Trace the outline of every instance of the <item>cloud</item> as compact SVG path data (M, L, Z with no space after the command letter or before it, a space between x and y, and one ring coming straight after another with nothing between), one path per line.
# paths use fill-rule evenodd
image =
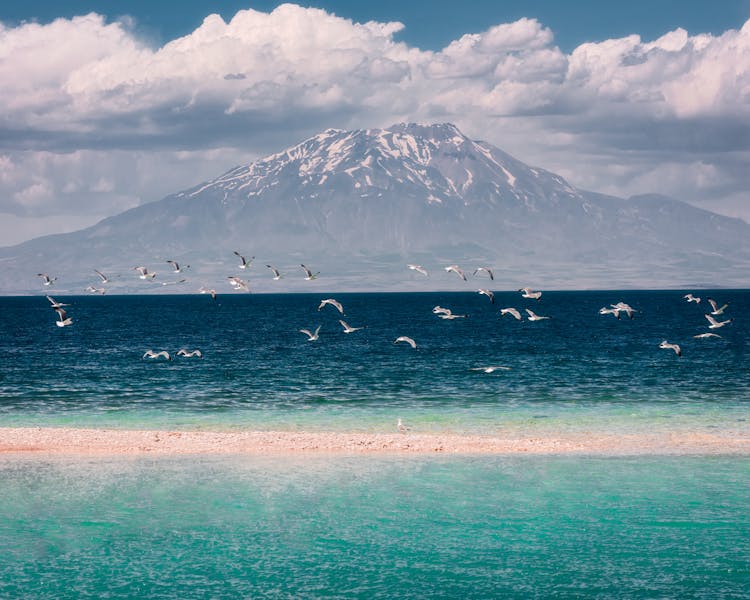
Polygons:
M462 36L438 52L424 51L393 39L402 23L356 23L318 9L285 4L269 13L241 10L229 22L210 14L194 32L156 48L137 37L129 20L109 22L98 14L0 28L0 191L0 210L21 216L69 214L96 206L97 214L107 214L189 186L200 173L210 178L243 159L280 149L326 127L374 127L401 121L451 120L470 135L488 140L526 161L565 173L576 184L617 193L655 191L681 193L685 199L702 203L719 191L741 208L750 170L750 23L718 36L675 30L649 42L636 35L583 44L566 55L555 46L553 32L529 17ZM680 182L691 181L698 164L718 175L687 190ZM199 161L177 159L184 150L196 157L216 152L196 170ZM168 177L158 177L155 167L169 163L173 170ZM612 164L624 166L630 180L614 176Z

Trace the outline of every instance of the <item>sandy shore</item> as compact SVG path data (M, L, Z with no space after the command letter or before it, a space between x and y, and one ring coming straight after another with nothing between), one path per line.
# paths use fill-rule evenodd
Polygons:
M105 429L45 428L0 428L0 454L69 455L103 456L112 455L179 455L202 454L208 455L235 454L261 455L322 454L356 455L361 454L447 454L628 455L717 454L750 455L750 437L738 432L699 433L686 431L661 434L616 435L597 433L569 434L556 437L514 437L444 434L397 433L393 434L324 432L273 432L137 431Z

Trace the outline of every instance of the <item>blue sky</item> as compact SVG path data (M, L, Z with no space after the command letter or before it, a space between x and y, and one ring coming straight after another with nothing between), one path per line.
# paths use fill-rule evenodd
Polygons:
M555 41L565 52L584 42L624 36L635 33L648 40L680 26L691 33L699 32L718 34L728 29L740 27L750 16L750 0L661 0L617 2L605 0L475 0L430 0L426 1L382 0L366 2L348 0L321 0L300 4L320 8L359 22L370 20L403 22L406 28L398 38L423 49L438 50L464 33L481 31L494 24L514 21L522 17L535 17L555 32ZM38 0L34 2L11 1L0 3L0 21L14 23L26 20L48 22L53 19L97 12L111 19L127 14L135 18L141 32L162 42L191 33L209 13L214 12L229 20L238 10L249 8L268 12L283 2L275 1L222 0L218 1L184 0L179 3L157 2L150 0Z
M322 0L310 6L265 1L180 2L43 0L0 4L0 244L11 244L43 234L73 230L220 175L230 168L280 150L329 127L345 129L383 127L401 121L452 122L471 137L484 139L527 163L552 170L583 189L621 196L657 192L721 213L750 220L750 0L659 0L626 2L538 0L395 1L357 2Z

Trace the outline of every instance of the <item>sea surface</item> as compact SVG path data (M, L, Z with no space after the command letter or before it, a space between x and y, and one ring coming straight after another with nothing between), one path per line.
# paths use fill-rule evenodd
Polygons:
M0 598L750 598L750 458L743 456L659 456L303 457L47 458L0 455ZM545 292L540 302L523 300L517 292L496 293L494 305L478 293L231 295L64 297L73 326L60 329L45 297L0 297L0 426L288 430L393 432L400 417L415 431L539 435L556 433L728 432L748 436L750 424L750 292L743 290L700 291L701 305L687 304L681 291ZM734 318L713 340L692 337L707 330L706 296L729 305L721 319ZM331 305L317 311L320 300L333 296L344 304L346 322L366 329L345 335ZM499 316L500 307L528 308L551 319L533 323ZM638 310L633 320L597 314L599 307L625 301ZM445 322L430 312L438 304L467 317ZM147 349L170 351L173 361L142 358ZM320 326L320 339L311 343L298 329ZM203 358L174 357L179 348L202 350ZM662 340L680 344L683 356L658 348ZM489 374L471 369L489 364L511 367ZM417 349L393 341L403 334L415 338Z

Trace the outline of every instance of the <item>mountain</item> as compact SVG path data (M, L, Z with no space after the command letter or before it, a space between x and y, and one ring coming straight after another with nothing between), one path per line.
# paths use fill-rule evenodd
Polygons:
M664 196L646 195L625 199L579 190L554 173L527 165L486 142L468 139L453 124L398 124L388 128L349 131L329 129L294 146L189 189L110 217L91 227L68 234L47 236L0 250L0 289L5 293L39 292L38 271L58 275L57 290L78 291L96 279L92 268L122 274L113 288L130 292L145 289L131 267L143 264L160 273L158 280L173 280L164 261L169 258L192 264L186 285L169 291L194 291L198 285L213 285L228 291L226 276L240 274L233 250L258 258L247 276L256 291L322 289L465 289L470 286L441 268L457 262L470 271L482 264L496 268L496 290L529 285L550 288L683 287L747 286L750 260L750 225L741 220L721 216ZM300 262L322 272L319 281L304 282ZM433 273L428 279L405 268L406 263L421 263ZM272 281L266 263L278 265L286 275L280 282Z

